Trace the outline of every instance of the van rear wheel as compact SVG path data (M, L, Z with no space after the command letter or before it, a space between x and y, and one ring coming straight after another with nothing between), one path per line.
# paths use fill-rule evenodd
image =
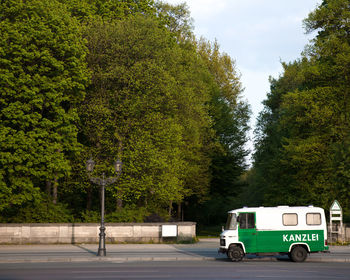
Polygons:
M297 246L293 248L290 254L290 258L295 262L302 262L306 260L307 256L307 252L304 247L298 246Z
M241 247L235 246L231 246L228 251L227 254L228 258L230 258L232 262L237 262L242 260L244 256L244 253Z

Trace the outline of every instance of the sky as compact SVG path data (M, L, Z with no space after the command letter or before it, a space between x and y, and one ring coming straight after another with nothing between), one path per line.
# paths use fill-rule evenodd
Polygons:
M211 41L217 40L221 51L226 53L236 61L236 68L241 74L241 80L244 90L242 97L250 104L252 112L251 125L253 129L258 115L263 108L262 102L269 91L269 76L276 78L282 73L281 62L290 62L299 58L305 46L316 34L306 35L302 24L303 19L320 4L322 0L163 0L171 4L187 3L194 22L194 33L198 38L202 36ZM251 141L248 148L253 149ZM254 136L251 131L251 138Z

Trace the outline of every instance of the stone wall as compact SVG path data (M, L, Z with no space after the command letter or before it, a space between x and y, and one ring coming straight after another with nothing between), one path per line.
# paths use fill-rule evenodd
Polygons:
M340 230L339 225L333 225L333 231L338 233L334 233L331 235L330 226L329 224L327 229L328 231L328 241L329 243L338 242L340 243L345 242L350 242L350 225L348 224L343 224L343 228L341 229Z
M51 244L98 243L99 239L99 230L100 224L92 223L65 223L59 224L51 223L49 224L0 224L0 244ZM106 223L106 243L136 242L152 242L159 243L169 239L180 241L192 241L196 236L196 223L190 222L181 222L177 223ZM177 237L164 237L162 233L162 225L175 225L177 228Z

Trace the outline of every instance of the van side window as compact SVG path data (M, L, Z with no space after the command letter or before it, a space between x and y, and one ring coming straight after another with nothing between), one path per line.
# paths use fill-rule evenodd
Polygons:
M239 216L240 229L248 229L255 228L255 213L240 213Z
M296 226L298 223L298 215L294 213L286 213L282 215L283 219L283 225L288 226Z
M319 213L307 213L306 216L306 221L307 225L321 225L321 214Z

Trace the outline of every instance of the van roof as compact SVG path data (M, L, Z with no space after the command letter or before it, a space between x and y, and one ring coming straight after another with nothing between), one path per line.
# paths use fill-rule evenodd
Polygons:
M319 207L309 206L279 206L275 207L245 207L229 211L229 213L237 213L252 212L256 213L256 230L285 230L286 227L283 223L283 214L297 214L297 224L292 226L287 226L289 230L303 230L310 227L307 224L307 214L318 213L321 215L321 224L311 226L315 230L325 230L326 224L325 217L323 209Z
M257 207L245 207L228 211L228 213L245 212L266 212L279 210L280 212L281 210L290 212L295 211L295 212L304 211L313 211L317 212L324 211L323 209L319 207L315 207L311 205L309 206L292 206L280 205L282 206L270 207L263 207L265 206Z

